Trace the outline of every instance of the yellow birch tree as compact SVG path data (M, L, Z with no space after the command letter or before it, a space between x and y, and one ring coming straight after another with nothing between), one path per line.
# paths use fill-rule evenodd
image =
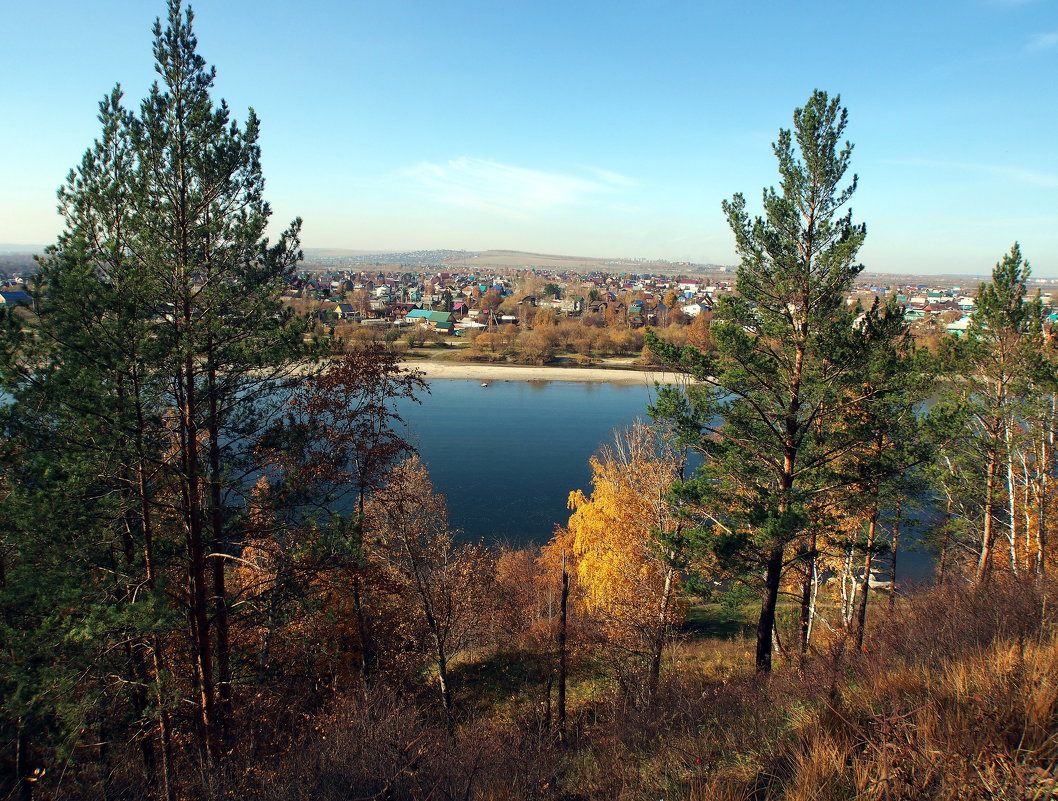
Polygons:
M615 443L590 461L593 473L591 497L578 490L570 494L569 505L573 511L568 524L579 582L584 591L586 607L603 618L613 644L648 660L647 691L652 696L658 685L662 652L673 627L682 621L686 610L680 591L677 544L683 526L669 501L669 490L683 472L685 459L682 449L641 422L615 437Z

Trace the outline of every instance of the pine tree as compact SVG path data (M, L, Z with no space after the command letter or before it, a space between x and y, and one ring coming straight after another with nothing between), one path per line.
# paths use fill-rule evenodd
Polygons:
M842 140L848 116L839 99L815 90L805 107L794 111L793 131L782 129L774 146L781 186L763 191L763 216L751 217L741 193L723 204L741 259L736 282L737 297L721 299L714 309L711 352L676 347L651 336L649 345L666 363L691 374L701 383L662 393L651 414L675 422L706 460L693 488L710 512L703 541L728 565L748 576L763 573L761 611L757 631L756 669L771 670L776 607L783 571L812 554L812 548L791 548L807 532L807 509L816 496L851 480L840 475L841 461L863 443L865 434L858 422L877 390L860 386L871 348L869 332L892 337L900 326L880 324L887 312L879 306L867 311L846 305L845 296L862 267L855 259L867 233L864 225L853 223L849 204L858 183L855 176L846 181L853 145Z
M51 436L52 450L77 463L77 495L94 524L84 534L109 547L74 550L90 583L99 570L118 583L111 592L128 610L121 625L131 650L123 686L151 688L151 699L130 699L153 754L144 753L145 764L158 765L170 747L167 676L183 669L165 656L165 633L181 629L189 635L191 671L181 686L194 700L196 741L206 765L225 754L232 710L233 663L226 563L238 553L249 475L256 469L254 443L281 405L276 386L304 357L303 324L284 311L279 299L299 257L297 220L271 245L263 235L271 212L264 200L257 118L251 110L241 126L210 95L215 73L198 53L191 11L170 0L166 21L154 23L154 51L159 79L136 113L125 108L118 88L100 104L101 136L73 171L58 196L66 227L39 267L35 319L8 318L3 379L13 401L6 433L26 444L14 463L28 483L63 491L52 464L22 458L35 441ZM166 764L147 768L149 791L173 795ZM29 513L21 515L20 537L33 535ZM137 619L137 609L159 601L167 608L162 615L153 606ZM171 617L177 609L186 617L181 627Z

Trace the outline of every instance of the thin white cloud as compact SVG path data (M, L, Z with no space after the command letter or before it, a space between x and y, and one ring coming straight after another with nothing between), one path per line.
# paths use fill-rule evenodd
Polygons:
M982 173L1005 179L1027 184L1049 187L1058 187L1058 174L1011 166L924 159L898 159L888 161L893 164L958 171Z
M525 219L535 213L582 203L591 196L608 192L631 184L631 180L617 173L591 168L586 169L594 178L545 172L504 164L489 160L464 156L439 164L425 162L403 171L403 175L414 180L434 198L446 204Z
M585 166L584 169L606 184L625 187L632 186L635 182L630 178L622 174L609 170L589 166Z
M1037 34L1033 35L1025 47L1026 50L1033 51L1048 49L1058 46L1058 32L1048 32L1050 33Z

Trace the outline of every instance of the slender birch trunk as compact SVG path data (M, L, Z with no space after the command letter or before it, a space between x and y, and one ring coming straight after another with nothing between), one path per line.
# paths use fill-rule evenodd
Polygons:
M891 610L895 605L898 584L897 573L897 564L899 543L901 530L902 499L898 496L896 501L894 526L891 547L891 576L889 604Z
M1012 424L1008 417L1004 424L1004 432L1007 492L1008 498L1008 523L1009 529L1007 535L1011 570L1016 578L1019 574L1016 547L1016 493L1013 464Z
M984 516L981 546L975 578L975 582L979 584L987 581L990 568L992 542L993 538L994 503L996 471L996 457L994 451L989 454L986 481L984 508Z
M862 651L864 642L866 618L870 585L870 580L876 532L878 514L877 491L874 492L874 500L869 517L863 576L860 585L858 607L856 617L855 638L857 651Z

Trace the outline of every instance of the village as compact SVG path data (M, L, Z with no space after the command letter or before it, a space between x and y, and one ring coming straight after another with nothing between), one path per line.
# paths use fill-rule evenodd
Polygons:
M584 274L545 268L469 272L423 271L417 272L326 270L301 272L283 299L301 313L316 314L325 330L356 325L399 329L422 328L437 335L473 338L476 333L513 325L526 330L571 319L592 327L634 330L643 328L708 324L714 304L723 296L735 293L734 272L726 269L709 274L611 273L597 271ZM946 334L958 337L966 333L975 305L977 281L963 277L961 283L935 276L928 283L908 276L873 276L866 273L847 295L847 302L869 308L876 300L885 302L894 296L911 328L912 334L928 343ZM1057 319L1049 280L1033 279L1030 295L1037 289L1049 324Z
M373 270L312 266L299 272L281 297L285 306L316 321L316 335L332 335L349 341L403 338L410 345L458 344L464 349L481 334L504 332L509 345L518 334L572 320L586 328L634 332L647 326L674 329L695 324L706 329L715 303L724 296L736 293L733 268L715 267L709 274L698 271L682 274L590 271L585 273L554 267L498 268L455 271L440 259L433 265L416 264L420 271L408 271L410 264L394 257L391 264L373 264ZM913 335L927 345L946 334L959 337L968 330L978 287L972 278L955 279L931 276L928 283L910 276L872 276L866 272L847 295L847 302L868 307L877 300L884 302L895 296ZM0 273L0 305L32 307L32 269ZM568 350L623 355L641 348L642 335L578 348L570 341ZM1052 281L1034 278L1028 294L1038 291L1049 325L1058 318L1053 302ZM478 355L495 360L501 349L486 339ZM555 348L546 348L525 361L541 364L553 357ZM519 362L518 354L507 352L506 357Z

